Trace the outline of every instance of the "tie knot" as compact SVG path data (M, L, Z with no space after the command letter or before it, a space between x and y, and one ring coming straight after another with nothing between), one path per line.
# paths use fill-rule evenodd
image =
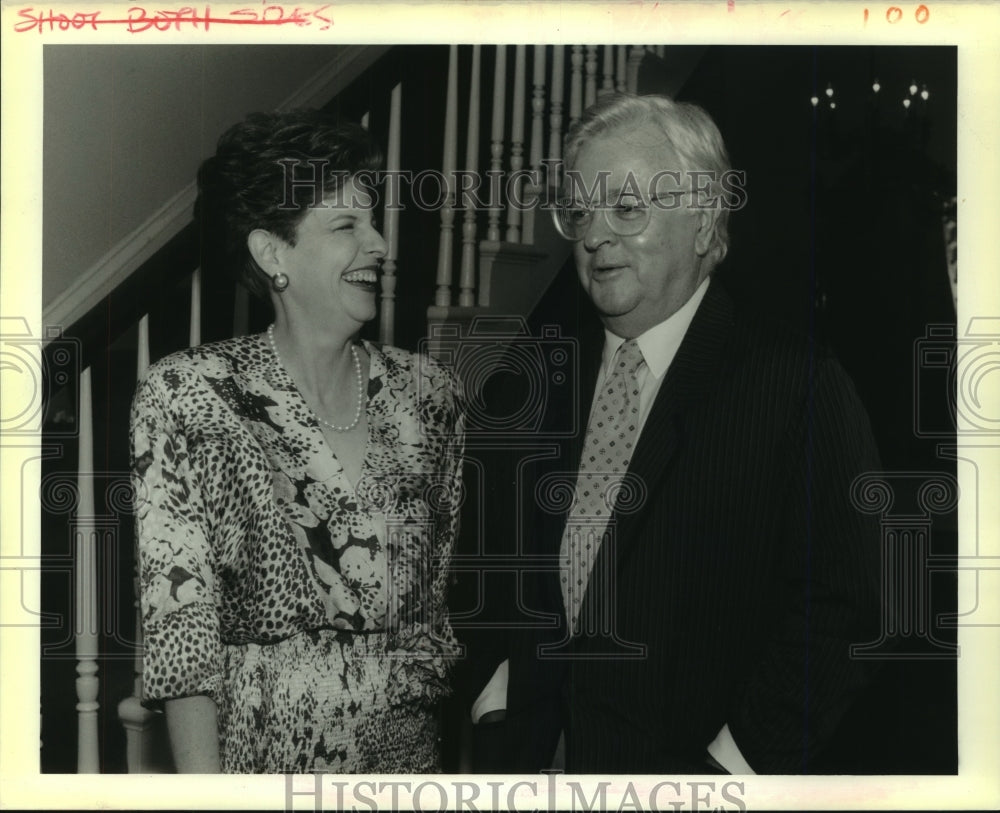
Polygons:
M642 353L635 339L629 339L620 346L615 357L613 368L614 372L625 375L634 375L644 360Z

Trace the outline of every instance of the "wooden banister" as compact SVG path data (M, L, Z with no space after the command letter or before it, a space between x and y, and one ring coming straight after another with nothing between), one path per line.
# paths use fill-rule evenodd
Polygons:
M545 84L546 70L546 47L536 45L534 48L533 63L532 96L531 103L532 115L531 136L529 152L529 164L539 189L544 182L541 176L541 163L543 155L544 143ZM528 206L523 214L522 242L528 245L534 244L536 210L534 206ZM536 190L532 189L532 198L536 197Z
M465 307L474 305L476 282L476 245L477 233L476 210L472 201L463 199L457 203L464 209L463 223L459 305ZM465 170L474 177L478 174L480 141L479 137L481 45L473 45L472 50L466 143Z
M525 86L525 45L516 45L515 50L515 68L512 118L510 171L516 182L513 189L513 199L508 201L508 210L506 242L517 243L521 240L520 226L521 222L521 189L523 185L523 179L520 175L523 165Z
M498 176L502 173L503 141L505 117L506 81L506 46L498 44L495 59L492 116L491 149L491 158L490 171ZM491 200L488 223L487 240L500 241L500 219L503 205L501 199Z
M77 484L78 501L75 522L75 633L77 665L76 690L78 719L77 772L82 773L96 773L100 772L98 724L98 636L97 569L97 532L95 519L93 434L93 399L90 367L82 371L80 378L79 431L79 454Z
M139 596L139 563L137 546L133 546L133 583L135 626L135 653L133 659L133 693L119 703L117 712L126 734L126 763L129 773L150 773L156 770L152 756L156 751L151 738L153 723L158 716L155 712L144 707L141 702L143 691L143 641L141 611ZM142 316L137 326L137 344L136 375L139 380L145 375L150 363L149 342L149 314Z
M380 341L386 344L393 344L395 336L395 294L399 236L399 216L398 201L390 201L387 196L384 212L384 236L387 246L387 254L383 262L381 288ZM402 84L397 83L391 92L390 107L389 132L387 150L387 170L391 175L400 169L401 116Z
M570 127L581 117L584 106L583 95L583 66L584 58L582 46L574 45L571 49L571 68L570 91L569 123Z
M451 304L451 291L453 268L452 247L453 243L454 203L453 176L456 162L457 144L457 66L458 60L457 45L450 45L449 52L443 156L442 162L445 199L441 211L441 219L435 301L436 305L445 307Z
M585 83L584 104L585 108L589 107L596 101L597 95L597 65L598 67L597 46L586 46L585 65L586 72L585 77Z
M201 344L201 319L202 285L201 280L202 276L200 266L191 273L191 294L189 316L189 346L193 347Z

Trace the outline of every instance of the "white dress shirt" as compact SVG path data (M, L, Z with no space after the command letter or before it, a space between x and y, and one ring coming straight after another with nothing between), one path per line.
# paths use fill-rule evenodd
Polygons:
M639 438L660 387L710 283L710 278L706 278L682 307L667 319L635 338L645 360L635 375L639 390ZM473 723L477 723L482 716L489 712L506 708L506 696L509 662L505 660L498 668L473 705L471 715ZM726 724L708 748L709 754L731 773L754 774L737 747ZM595 402L597 389L604 384L614 356L625 339L606 330L602 359L595 387Z

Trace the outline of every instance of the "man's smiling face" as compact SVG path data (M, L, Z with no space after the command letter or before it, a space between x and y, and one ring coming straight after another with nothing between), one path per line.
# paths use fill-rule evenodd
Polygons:
M596 204L642 204L650 207L649 223L639 235L621 236L614 232L601 212L595 213L582 239L574 243L574 255L580 280L609 330L626 338L635 337L668 318L686 302L709 273L711 265L705 261L714 220L709 210L692 209L690 196L678 197L677 172L684 178L680 160L657 125L647 122L634 127L621 127L604 132L581 145L571 169L585 189L607 189L604 200L590 201ZM654 195L675 203L658 205L649 199Z

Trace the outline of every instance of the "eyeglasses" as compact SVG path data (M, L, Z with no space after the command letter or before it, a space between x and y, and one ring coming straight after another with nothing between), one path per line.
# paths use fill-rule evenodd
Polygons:
M651 197L650 201L622 202L614 204L590 205L563 203L557 205L552 211L554 223L561 236L568 240L577 241L583 239L593 220L595 211L600 210L609 229L618 236L636 236L645 230L649 223L652 209L651 204L658 201L666 201L666 205L658 207L664 209L679 208L678 198L690 192L677 191L663 197Z

